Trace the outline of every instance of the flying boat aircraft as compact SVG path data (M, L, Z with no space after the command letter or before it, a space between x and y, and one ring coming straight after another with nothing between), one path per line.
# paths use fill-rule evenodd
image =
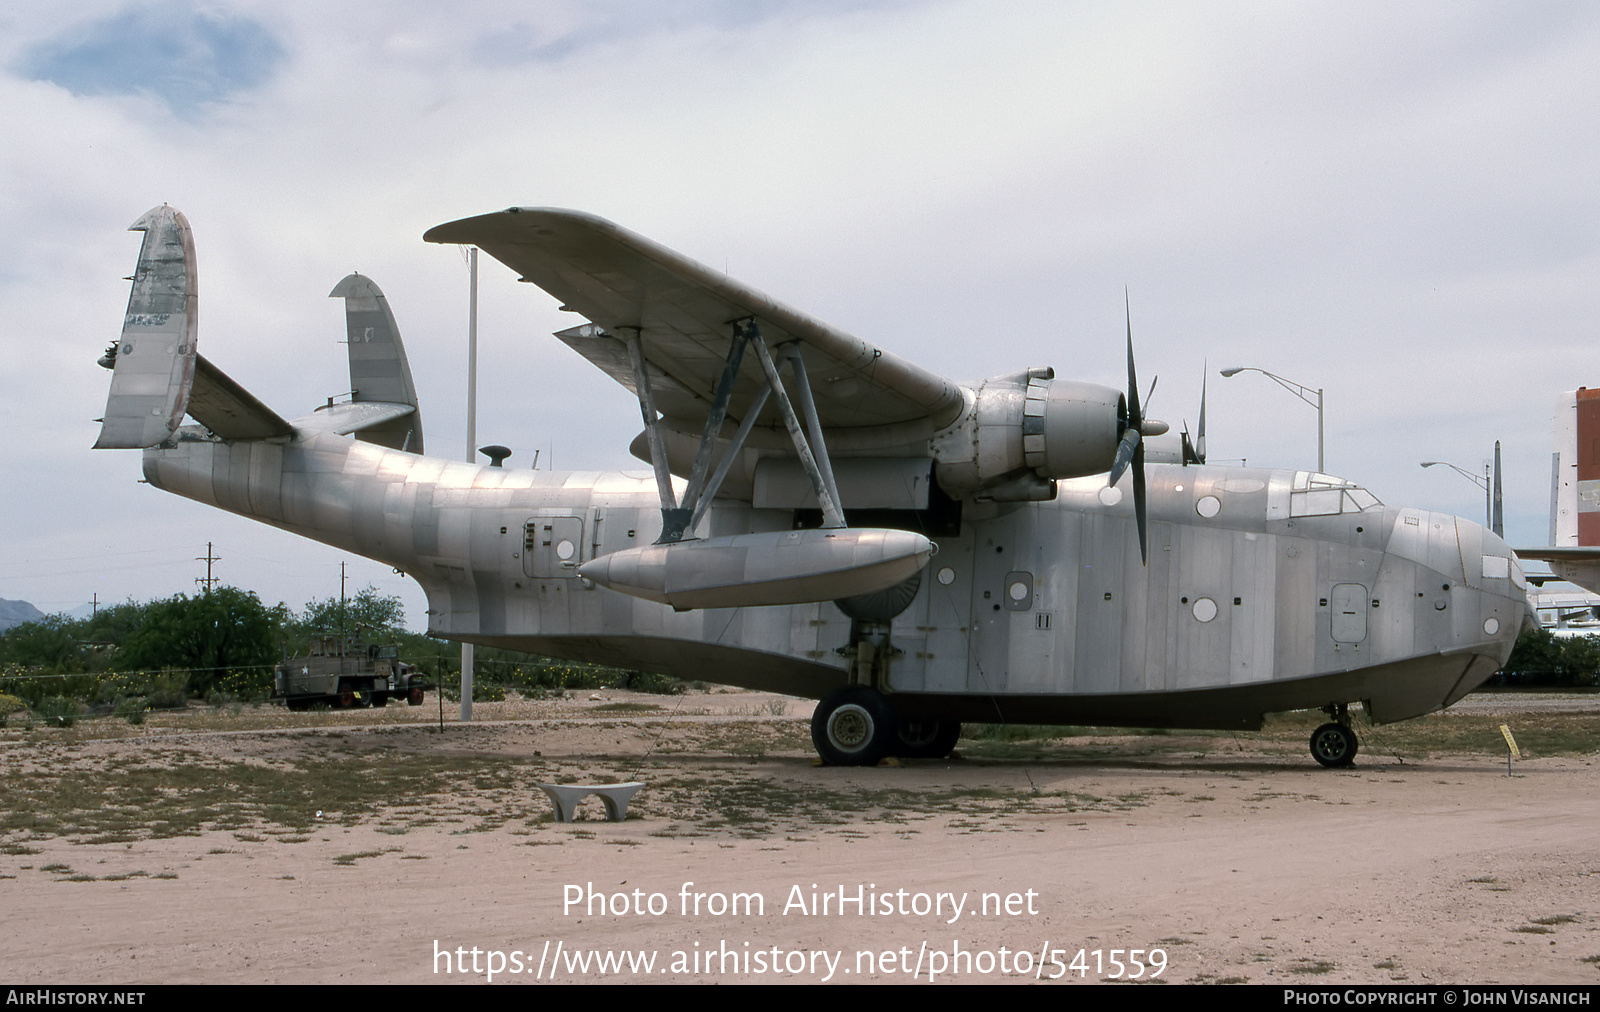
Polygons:
M101 361L115 372L97 447L141 448L150 484L397 567L426 590L429 632L440 637L817 698L812 741L830 764L948 755L965 721L1255 730L1269 712L1323 707L1332 718L1313 733L1310 751L1322 765L1349 765L1358 749L1347 706L1358 700L1375 723L1411 718L1452 704L1501 667L1529 614L1524 575L1506 543L1468 519L1387 505L1354 481L1307 471L1205 466L1204 427L1179 436L1141 410L1129 323L1127 391L1073 381L1044 365L970 384L956 383L767 297L673 251L588 213L517 207L432 228L426 241L478 246L586 321L555 336L638 397L644 430L632 446L650 472L539 471L426 457L415 390L388 300L370 279L352 274L330 293L345 300L352 393L297 419L284 419L196 352L196 260L188 221L164 205L131 226L145 233L121 337Z

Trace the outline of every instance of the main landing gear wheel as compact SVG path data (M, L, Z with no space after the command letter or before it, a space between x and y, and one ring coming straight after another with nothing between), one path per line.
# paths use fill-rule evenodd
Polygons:
M839 690L819 703L813 715L811 728L814 747L827 764L845 766L874 766L885 756L896 751L898 719L886 699L878 692L864 686L850 686Z
M406 698L409 706L421 706L424 700L424 691L420 688L412 688Z
M910 721L902 720L897 723L897 743L896 754L905 758L939 759L949 755L960 736L961 727L959 722L922 720Z
M1310 749L1314 758L1324 767L1347 767L1352 765L1358 748L1358 740L1353 730L1346 725L1330 721L1320 726L1313 733L1310 740Z

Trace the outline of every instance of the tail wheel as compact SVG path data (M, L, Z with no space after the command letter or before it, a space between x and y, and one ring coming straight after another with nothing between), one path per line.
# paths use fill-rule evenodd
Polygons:
M1346 725L1334 722L1320 725L1313 733L1310 740L1310 749L1314 758L1324 767L1347 767L1352 765L1358 749L1358 740L1352 729Z
M850 686L836 692L818 704L812 719L813 745L824 761L832 765L853 766L874 766L885 756L895 751L898 721L891 707L879 692L863 686Z
M951 721L910 721L902 720L897 722L897 755L907 758L943 758L949 755L959 738L961 729L959 722Z

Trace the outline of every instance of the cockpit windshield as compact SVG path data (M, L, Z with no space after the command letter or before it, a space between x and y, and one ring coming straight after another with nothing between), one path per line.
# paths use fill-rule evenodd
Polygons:
M1321 473L1300 471L1296 472L1292 486L1290 516L1297 517L1354 513L1381 508L1383 504L1366 489L1346 479Z

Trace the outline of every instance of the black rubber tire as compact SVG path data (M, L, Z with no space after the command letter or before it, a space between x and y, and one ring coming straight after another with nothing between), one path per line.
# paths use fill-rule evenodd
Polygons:
M896 750L898 720L887 700L875 690L862 686L850 686L839 690L820 702L814 712L811 725L813 744L821 758L830 765L851 766L875 766L882 759Z
M1359 742L1353 730L1347 726L1336 722L1329 722L1318 727L1313 733L1310 740L1310 752L1322 766L1333 768L1352 766L1358 750Z
M347 709L354 708L358 703L353 687L346 683L342 683L338 689L337 697L338 707L342 709Z
M949 755L960 736L961 726L957 721L913 721L899 720L897 724L897 744L895 754L903 758L940 759Z
M413 706L420 706L424 701L424 691L420 688L412 688L409 692L406 697L408 705Z

